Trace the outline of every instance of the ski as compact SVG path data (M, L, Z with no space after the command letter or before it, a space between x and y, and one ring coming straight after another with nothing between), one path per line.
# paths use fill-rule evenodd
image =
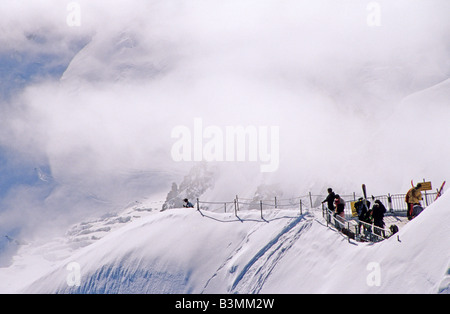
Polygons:
M435 201L439 198L442 194L443 189L446 182L447 181L444 181L438 191L436 196Z
M369 209L367 205L367 200L366 185L364 184L362 184L362 188L364 200L364 204L368 212Z

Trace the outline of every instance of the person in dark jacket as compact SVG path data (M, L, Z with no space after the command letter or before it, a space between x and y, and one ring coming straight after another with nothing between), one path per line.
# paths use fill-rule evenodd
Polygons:
M334 211L334 206L335 194L332 189L333 188L328 188L328 195L325 200L322 201L322 204L326 202L329 210L332 211Z
M334 204L336 209L335 208L335 212L334 216L336 219L336 227L339 231L344 226L345 222L345 215L344 211L345 207L345 200L343 200L337 193L335 196L335 200Z
M358 219L361 221L366 222L370 222L370 220L368 216L368 209L369 209L371 204L370 201L366 200L366 204L364 204L364 201L362 197L358 199L358 200L354 205L358 215Z
M372 215L374 223L375 226L380 228L381 229L375 228L374 232L380 235L381 235L381 232L385 237L384 230L384 214L386 213L386 209L384 205L382 204L380 200L375 200L375 202L372 208Z
M371 227L367 225L372 223L371 213L370 206L371 205L370 201L366 200L364 201L362 197L358 199L358 200L354 205L356 210L358 214L358 221L359 219L358 228L359 232L362 232L362 230L367 231L371 230Z
M334 204L336 208L336 215L338 215L344 218L345 200L344 200L339 196L341 195L336 194L335 196L335 200Z
M195 206L190 202L187 200L189 199L184 199L184 203L186 204L183 204L183 207L188 208L192 208Z

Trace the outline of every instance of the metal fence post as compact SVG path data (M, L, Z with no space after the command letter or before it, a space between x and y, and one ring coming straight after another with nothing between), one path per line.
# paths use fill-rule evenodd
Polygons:
M347 231L348 241L350 244L350 228L348 220L347 222Z
M196 201L197 199L197 209L199 213L203 216L204 216L202 212L200 211L199 200L197 197Z
M309 208L312 208L313 207L312 196L310 191L309 193L310 203L311 207Z
M426 206L430 205L428 204L427 191L425 190L424 192L425 196L425 200ZM426 181L424 178L423 180L424 184Z
M327 227L329 226L329 213L327 208L326 210L324 204L322 204L322 210L324 214L325 217L324 218L326 219Z
M388 193L388 207L390 212L393 212L392 199L390 193Z
M263 204L261 199L260 201L260 205L261 219L265 219L263 217Z

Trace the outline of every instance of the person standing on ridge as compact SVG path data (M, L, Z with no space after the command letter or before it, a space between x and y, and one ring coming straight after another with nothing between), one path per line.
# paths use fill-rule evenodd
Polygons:
M344 200L339 196L341 195L336 194L335 197L335 202L334 202L336 209L336 215L341 216L339 217L345 218L344 212L345 206L345 200Z
M328 195L325 200L322 201L322 203L323 205L326 201L327 203L328 208L330 211L334 211L334 204L335 194L332 189L333 188L328 188Z
M359 232L361 232L361 228L363 225L365 230L368 227L362 223L366 223L369 224L371 223L370 212L370 205L371 205L370 201L366 200L365 203L362 197L360 197L356 203L354 205L358 215L358 220L359 220L358 224L358 228Z
M194 206L191 202L190 203L186 197L184 200L185 205L184 203L183 206L185 208L194 208Z
M372 216L374 224L374 226L378 227L379 228L374 228L374 232L379 235L383 235L383 237L385 237L384 226L385 225L384 220L384 214L386 213L386 209L384 205L382 204L380 200L375 200L374 206L372 208Z
M422 187L421 183L417 183L416 187L411 188L407 193L405 199L406 204L407 202L407 214L408 220L412 220L411 219L413 215L413 209L414 205L420 205L420 202L423 198L421 192L421 187Z
M344 211L345 207L345 200L343 200L337 193L335 196L335 200L334 204L336 208L335 216L337 221L338 221L342 224L344 224L345 220L345 215ZM336 226L338 230L341 230L342 227L336 221Z

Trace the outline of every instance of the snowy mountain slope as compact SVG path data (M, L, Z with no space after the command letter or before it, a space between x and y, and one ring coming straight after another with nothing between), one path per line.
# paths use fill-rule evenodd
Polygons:
M450 264L450 227L448 223L450 216L450 197L447 195L427 208L422 214L402 228L398 234L398 238L394 236L380 243L372 245L349 245L343 246L343 241L322 231L318 231L319 237L314 237L312 232L306 237L303 243L297 242L292 249L292 255L297 258L283 260L267 282L263 293L275 292L280 293L318 292L323 293L432 293L448 291L448 281L446 277ZM380 278L379 286L367 284L370 280L370 275L375 269L379 270ZM289 275L289 281L282 280ZM320 259L315 258L319 255Z
M7 264L9 266L0 268L0 272L3 279L0 283L0 291L13 291L23 286L37 278L63 260L69 257L85 247L94 243L131 221L146 215L157 208L161 208L161 202L149 201L145 202L136 202L132 207L133 209L128 208L119 215L112 213L104 215L96 219L85 221L72 226L64 235L53 239L44 238L26 243L23 241L18 241L21 243L10 243L16 253L12 262Z
M92 242L69 250L60 238L58 249L55 242L26 255L22 250L12 267L0 270L0 276L16 281L0 285L1 292L52 293L427 293L448 292L449 288L450 235L450 197L446 195L430 206L417 218L407 225L394 237L377 244L350 243L344 236L327 227L319 209L302 216L295 210L264 212L265 221L261 219L258 211L241 212L238 219L232 214L203 212L204 216L194 209L173 209L162 212L147 210L143 207L135 207L118 216L100 220L84 229L84 235L90 234ZM72 272L65 267L74 261L80 268L80 286L69 286L67 281ZM43 254L59 251L68 253L44 262ZM82 236L81 224L67 234ZM109 230L100 228L106 223L114 227Z
M208 213L208 218L191 209L176 209L150 215L131 223L90 246L89 246L62 262L56 270L36 281L23 292L58 292L107 293L195 293L202 292L221 264L237 251L253 256L258 248L251 245L244 245L252 239L257 238L257 243L271 242L285 223L287 219L278 219L268 224L258 218L259 213L249 213L243 216L244 223L232 215ZM80 264L82 271L82 286L76 289L67 286L66 279L68 273L64 267L71 261L75 261ZM245 246L245 250L237 249Z

